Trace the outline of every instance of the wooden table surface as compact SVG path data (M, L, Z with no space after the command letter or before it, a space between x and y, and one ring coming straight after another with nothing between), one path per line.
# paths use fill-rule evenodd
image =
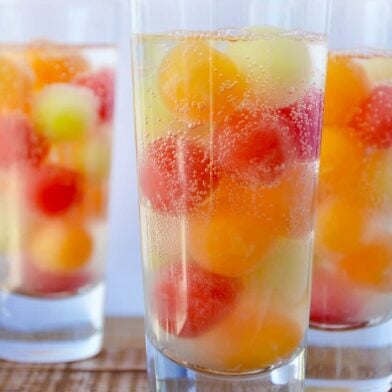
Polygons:
M88 360L66 364L42 365L17 364L0 361L0 392L7 392L139 392L148 391L147 385L143 322L141 319L118 319L108 319L106 323L106 332L104 348L100 355Z
M143 319L112 318L107 320L104 348L100 355L88 360L66 364L44 365L18 364L0 361L0 392L139 392L148 391L146 372L146 362L144 340ZM312 379L344 380L348 378L359 379L388 377L392 374L392 348L388 347L381 350L370 350L346 349L341 351L322 347L308 347L307 374ZM350 389L329 389L309 388L308 392L315 392L350 391Z

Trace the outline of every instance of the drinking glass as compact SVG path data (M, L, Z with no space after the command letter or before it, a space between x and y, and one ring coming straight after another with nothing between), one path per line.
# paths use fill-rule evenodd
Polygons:
M392 2L382 0L341 0L334 3L331 24L331 40L326 87L325 106L320 173L320 188L315 247L311 317L311 326L325 332L313 333L320 338L319 344L335 346L342 354L336 356L335 373L340 373L338 378L350 380L370 380L374 378L384 378L388 380L371 390L389 390L391 379L392 355L385 355L392 343L390 328L367 328L379 325L391 319L392 313L392 53ZM359 347L364 348L355 361L344 363L340 360L346 356L344 349L350 350L354 348L360 353ZM339 362L346 368L346 372L339 372ZM380 376L380 369L388 369Z
M108 221L107 216L116 75L119 4L115 1L79 0L8 0L0 2L0 309L0 358L14 361L33 362L70 361L89 357L99 352L102 344L104 283L103 272L107 257L106 250Z
M152 390L204 390L231 388L267 390L301 390L303 381L304 343L309 311L309 269L311 257L316 175L317 171L326 55L326 30L328 15L328 1L204 0L177 1L133 0L132 5L132 24L133 72L140 200L141 234L143 256L146 330L150 386Z

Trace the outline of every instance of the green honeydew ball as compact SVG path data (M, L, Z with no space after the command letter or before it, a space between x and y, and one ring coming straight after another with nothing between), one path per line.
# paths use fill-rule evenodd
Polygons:
M253 38L230 42L227 47L227 53L241 70L248 78L249 85L253 86L253 92L266 106L274 108L284 107L292 104L302 97L305 91L309 87L311 76L311 59L308 46L302 38L293 35L285 34L285 30L274 27L266 26L249 28L249 32L254 33Z
M99 103L98 99L91 91L84 87L74 86L66 84L54 84L45 88L36 98L33 109L33 117L39 131L51 140L56 141L71 141L81 139L96 124L98 117Z

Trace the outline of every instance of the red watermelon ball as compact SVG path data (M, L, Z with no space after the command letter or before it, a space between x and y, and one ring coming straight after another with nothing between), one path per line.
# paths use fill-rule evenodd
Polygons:
M323 107L323 95L322 91L316 90L311 90L303 97L293 104L284 108L278 109L278 114L280 115L288 121L290 125L290 133L295 145L296 156L301 160L316 160L319 154L319 150L321 134Z
M27 181L28 191L28 195L34 207L45 215L54 216L65 213L74 205L82 201L82 179L78 172L60 166L52 165L46 165L29 172Z
M392 84L384 84L376 87L371 91L370 95L360 107L353 119L351 125L355 130L357 135L365 145L377 148L388 148L392 146Z
M225 277L206 271L193 261L185 264L175 263L163 266L158 272L158 278L153 288L152 295L153 311L160 324L161 328L173 335L186 338L197 337L210 329L226 316L232 309L242 287L239 279Z
M290 138L288 122L275 115L264 113L260 110L251 110L246 109L237 112L225 120L216 130L214 134L214 152L223 172L235 179L248 185L263 185L268 186L274 183L281 175L287 166L292 161L293 147Z
M113 69L106 68L95 72L79 76L74 80L75 85L83 86L91 90L96 96L99 99L100 103L99 113L101 120L107 122L112 120L113 116L114 109L115 91L115 73Z
M49 145L45 138L41 135L36 133L32 125L26 117L16 112L11 112L0 115L0 167L7 167L13 164L29 164L35 166L39 164L47 154L49 150Z
M141 192L154 209L161 212L173 214L178 214L191 211L201 203L217 185L220 177L218 168L211 159L209 152L204 146L186 137L170 135L170 136L157 139L147 147L142 157L139 170Z

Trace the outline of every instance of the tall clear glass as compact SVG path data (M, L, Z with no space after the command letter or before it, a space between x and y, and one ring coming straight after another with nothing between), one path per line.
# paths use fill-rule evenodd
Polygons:
M194 388L224 388L225 384L242 390L266 388L301 390L303 378L303 350L309 310L309 269L311 257L316 175L317 170L326 56L326 30L328 15L328 0L269 1L263 0L172 0L168 1L134 0L132 4L133 35L132 39L142 247L143 251L146 327L150 384L152 390L186 391Z
M76 0L0 0L0 358L14 361L33 362L51 362L76 360L92 356L99 352L102 344L104 283L103 272L107 256L106 249L108 220L107 215L114 109L119 11L118 1Z
M338 376L353 381L369 381L374 378L384 379L379 386L363 386L364 390L391 390L392 355L385 352L392 344L391 327L367 328L379 325L391 319L392 313L392 3L387 0L339 0L334 3L331 24L331 34L325 102L325 111L321 154L319 211L316 235L314 273L311 315L311 326L325 332L319 332L312 334L320 338L319 343L334 346L342 352L335 356L337 370L346 350L363 348L357 360L345 365L350 371L343 372ZM369 371L363 372L363 358ZM380 369L389 369L386 373L380 376ZM332 331L347 331L338 333Z

